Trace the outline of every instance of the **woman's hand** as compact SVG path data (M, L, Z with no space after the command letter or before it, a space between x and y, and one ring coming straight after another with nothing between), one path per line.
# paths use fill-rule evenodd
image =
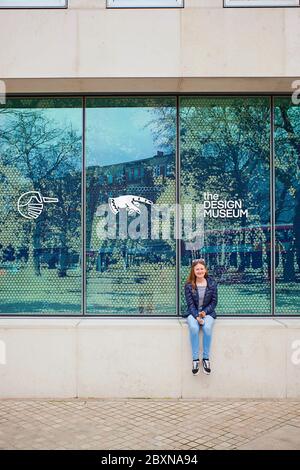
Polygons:
M204 320L203 319L200 315L196 318L199 324L202 325L204 324Z
M203 318L207 315L206 314L204 311L200 311L202 312L199 312L200 317Z

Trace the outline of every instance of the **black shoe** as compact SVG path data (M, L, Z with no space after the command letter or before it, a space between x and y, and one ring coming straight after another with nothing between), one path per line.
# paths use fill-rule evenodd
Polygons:
M192 371L193 375L198 375L199 371L199 360L193 360L193 362Z
M211 372L210 363L209 359L203 359L202 361L203 371L205 374L209 375Z

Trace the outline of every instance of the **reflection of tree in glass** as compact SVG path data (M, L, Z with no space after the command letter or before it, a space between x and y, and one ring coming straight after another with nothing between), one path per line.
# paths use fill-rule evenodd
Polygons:
M249 263L249 256L244 249L251 241L246 228L251 225L258 227L269 223L269 123L270 111L268 98L215 98L183 97L180 102L180 135L182 203L203 202L203 192L217 193L220 200L242 200L244 208L248 208L249 214L248 218L244 215L239 219L205 219L206 245L213 246L223 245L226 249L226 237L225 230L231 230L236 233L233 245L237 244L239 260L237 268L238 272L243 273ZM216 266L223 263L229 263L230 251L226 256L222 256L212 251L209 256L212 264ZM167 121L161 125L164 116L162 112L156 121L159 127L158 134L168 133ZM218 230L220 234L216 236L212 231Z
M33 266L36 275L41 275L41 255L43 249L59 246L58 273L61 277L66 276L68 265L69 250L78 251L80 244L80 185L81 175L80 170L81 138L71 126L64 128L48 116L46 110L36 109L12 109L6 114L0 137L0 141L2 149L1 162L3 168L15 173L14 181L17 189L14 193L14 197L17 201L21 191L36 190L48 196L54 196L58 198L58 202L52 207L47 207L47 211L43 211L39 218L32 222L25 221L20 217L16 220L15 211L9 211L7 222L11 227L11 223L18 224L18 231L22 236L22 244L29 244L29 265Z
M281 242L283 246L282 262L283 280L287 282L296 281L295 264L295 260L298 266L298 273L300 268L300 185L299 181L300 169L300 107L292 104L290 98L284 98L280 97L275 99L275 150L276 158L275 162L276 166L276 226L283 225L283 229L278 228L277 233L277 237ZM287 224L291 224L290 229L285 228Z

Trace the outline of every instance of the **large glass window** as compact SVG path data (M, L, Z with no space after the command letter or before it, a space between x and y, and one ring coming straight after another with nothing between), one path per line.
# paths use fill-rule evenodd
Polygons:
M275 97L275 183L275 237L276 294L276 314L300 314L300 106L292 103L290 97Z
M219 293L218 312L222 315L230 314L267 315L271 313L270 289L270 205L269 201L270 179L270 105L269 98L191 97L181 97L180 105L181 204L203 205L204 231L204 240L197 246L186 250L186 243L182 244L181 256L182 270L182 282L186 279L192 259L203 257L207 262L210 272L219 282ZM184 298L181 307L186 308Z
M1 295L0 310L2 314L81 314L81 223L82 131L82 99L68 98L10 98L5 105L0 106L0 246L0 285Z
M160 97L138 98L88 98L86 112L86 227L87 313L96 314L132 315L176 315L176 256L174 236L174 226L175 180L176 104L176 98ZM162 213L156 213L157 205L162 206Z
M61 97L9 97L0 109L0 314L57 315L175 315L186 309L183 287L193 259L204 257L219 286L218 315L300 315L300 105L294 104L289 96L161 96Z

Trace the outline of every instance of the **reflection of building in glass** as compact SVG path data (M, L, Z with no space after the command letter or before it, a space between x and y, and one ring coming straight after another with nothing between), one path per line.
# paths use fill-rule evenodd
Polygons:
M107 197L116 197L120 195L120 191L126 190L126 194L133 194L139 196L144 196L151 199L150 195L155 199L162 189L165 182L166 178L175 178L174 165L174 154L165 154L159 150L155 156L134 161L127 162L103 166L92 166L88 167L87 171L98 175L98 182L101 187L101 191L99 194L99 204L107 202ZM160 178L160 181L155 183L154 178Z
M108 197L117 197L121 195L129 194L146 197L155 202L164 189L167 179L174 179L175 154L166 154L159 150L156 155L152 157L133 161L99 167L88 167L88 173L92 172L99 185L97 206L102 203L107 203ZM107 241L102 243L100 248L89 248L87 253L88 259L88 270L94 269L98 272L102 272L115 265L118 259L115 253L118 251L123 260L123 264L126 269L132 266L139 266L144 262L155 264L161 262L175 264L175 258L174 249L162 240L151 240L151 219L149 216L149 223L148 227L149 239L127 242L123 241L123 248L119 250L114 241Z

